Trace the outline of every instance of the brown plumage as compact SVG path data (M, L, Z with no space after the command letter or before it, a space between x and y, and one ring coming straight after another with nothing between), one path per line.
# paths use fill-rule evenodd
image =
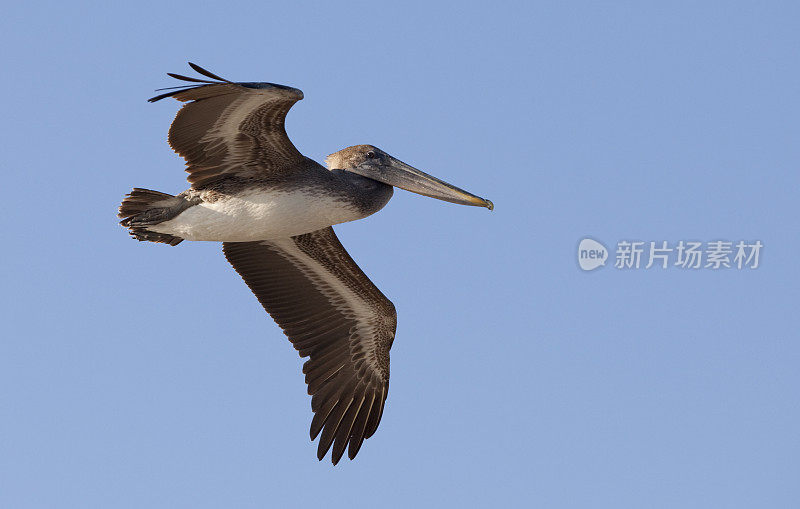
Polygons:
M366 276L347 253L330 227L315 232L277 241L245 242L224 242L223 249L226 257L256 296L265 309L281 327L302 357L311 357L303 366L314 413L310 432L312 440L322 431L318 447L318 458L322 459L333 443L332 462L337 464L349 442L348 457L354 458L365 438L369 438L378 428L387 394L389 378L389 353L396 331L396 314L394 306Z
M309 431L313 441L319 436L318 459L322 459L330 449L334 465L346 451L354 459L365 439L375 434L382 417L389 384L389 352L394 340L397 321L394 306L352 260L335 235L331 225L364 218L380 210L389 201L396 187L449 202L491 208L494 204L410 166L371 145L350 146L329 156L327 169L301 154L287 137L284 124L288 110L304 96L298 89L270 83L234 83L191 63L203 79L168 73L172 77L189 83L149 99L151 103L169 97L184 102L169 130L168 142L185 161L191 188L174 195L136 188L124 198L117 215L135 239L176 245L184 240L223 242L224 254L267 311L281 327L301 356L309 358L303 368L314 414Z
M248 178L267 176L294 171L307 164L307 160L292 144L285 131L285 117L292 105L303 98L303 93L298 89L270 83L232 83L190 63L195 70L218 81L214 82L172 74L174 78L206 84L188 86L151 98L150 102L172 97L186 103L177 114L170 128L168 139L171 147L186 160L189 181L194 189L200 189L232 175Z

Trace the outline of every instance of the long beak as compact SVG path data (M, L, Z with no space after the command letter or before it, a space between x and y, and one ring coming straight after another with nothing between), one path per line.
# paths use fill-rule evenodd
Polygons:
M389 155L390 164L377 166L356 167L350 171L383 183L422 195L453 203L465 205L487 207L490 211L494 208L493 203L489 200L479 197L430 175L419 170Z

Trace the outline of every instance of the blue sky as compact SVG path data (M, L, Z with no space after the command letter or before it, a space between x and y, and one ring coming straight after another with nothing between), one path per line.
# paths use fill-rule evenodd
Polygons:
M40 3L7 5L0 25L3 48L4 186L2 328L0 351L0 507L24 508L475 506L482 507L794 507L800 496L798 254L800 36L794 2L436 3L196 3ZM155 88L173 85L164 72L188 73L187 59L233 80L275 82L299 87L307 97L291 110L286 128L300 151L318 160L349 144L371 143L409 163L495 202L496 211L457 206L400 191L376 216L335 228L350 253L397 307L400 321L392 353L392 382L383 422L353 462L318 462L307 434L312 412L300 369L302 361L223 258L217 244L184 243L177 247L133 242L115 222L119 199L134 185L175 193L186 188L181 162L164 141L177 102L145 103ZM587 235L614 249L618 241L761 241L764 245L758 270L578 269L575 247Z

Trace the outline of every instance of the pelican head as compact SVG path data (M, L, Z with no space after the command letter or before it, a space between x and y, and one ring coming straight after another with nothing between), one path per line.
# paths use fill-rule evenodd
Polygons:
M492 211L493 207L492 202L477 196L423 172L395 158L374 146L370 145L357 145L346 148L328 156L325 161L330 170L339 169L354 173L373 180L422 195L449 202L465 205L485 207Z

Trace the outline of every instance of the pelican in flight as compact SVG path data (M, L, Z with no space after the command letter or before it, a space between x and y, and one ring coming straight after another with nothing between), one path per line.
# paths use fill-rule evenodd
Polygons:
M118 214L124 227L138 240L176 245L184 240L222 242L224 255L302 356L310 358L302 365L314 415L309 429L312 441L320 434L317 457L321 460L332 446L331 460L336 465L347 448L350 460L356 456L364 440L374 434L381 419L387 395L389 378L389 353L396 332L396 308L357 266L336 237L332 225L364 218L380 210L391 198L394 187L453 203L493 209L493 203L425 173L370 145L351 146L326 157L327 168L302 155L290 141L284 128L286 113L304 94L298 89L270 83L228 81L194 64L189 64L203 79L168 73L171 77L191 83L149 99L151 103L171 96L184 104L169 127L168 143L185 161L191 187L175 196L136 187L123 200Z

